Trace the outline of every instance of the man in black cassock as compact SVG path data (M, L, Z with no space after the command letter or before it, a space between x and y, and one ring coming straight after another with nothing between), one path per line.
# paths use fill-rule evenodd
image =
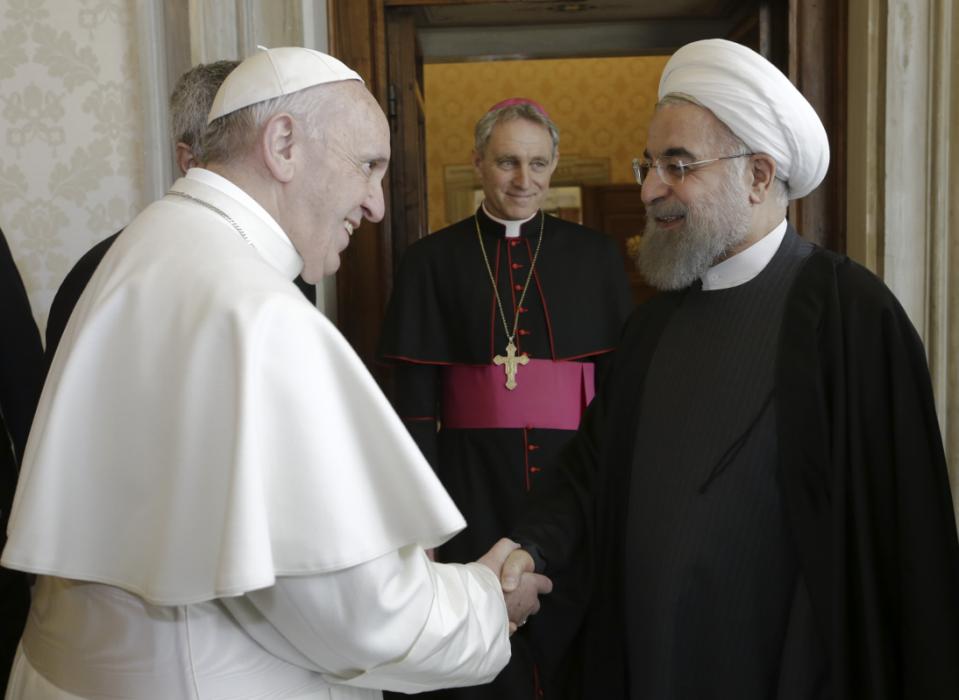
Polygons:
M185 174L191 167L204 165L206 159L200 139L214 98L222 82L240 62L233 60L221 60L205 64L198 64L187 71L178 79L170 98L170 133L177 164L181 174ZM69 318L79 298L102 259L122 230L102 240L85 253L71 269L58 289L51 306L45 333L46 345L45 353L46 367L49 368ZM295 283L314 305L316 298L315 287L297 277Z
M0 345L0 545L6 542L6 527L15 490L20 463L42 384L43 351L38 330L31 311L27 294L4 235L0 230L0 325L4 337ZM23 628L30 602L27 578L23 572L0 568L0 687L0 695L6 686L11 665Z
M785 218L787 198L800 198L820 184L829 162L826 134L812 107L778 70L751 50L721 39L683 46L666 64L643 158L634 163L648 219L639 268L664 293L637 308L626 327L612 367L577 432L512 535L524 544L503 571L534 558L540 571L577 564L594 572L581 652L585 666L572 697L641 700L922 698L959 698L959 548L946 468L923 346L901 306L879 279L853 261L804 242ZM588 558L574 549L585 540Z
M411 245L404 255L387 311L379 356L394 365L395 407L468 522L468 528L435 553L441 561L471 561L514 524L526 493L536 487L553 455L577 426L632 305L623 260L611 238L544 213L541 206L557 163L559 132L542 107L529 100L514 98L495 105L476 125L474 161L486 198L475 214ZM578 628L577 582L554 570L553 578L564 583L564 593L543 600L545 613L513 636L512 662L491 685L438 693L443 697L528 700L543 695L558 662L552 652L565 646Z

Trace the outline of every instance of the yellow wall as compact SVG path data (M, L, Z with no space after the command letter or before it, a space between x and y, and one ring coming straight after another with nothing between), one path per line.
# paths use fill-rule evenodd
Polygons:
M489 107L503 99L516 96L528 97L542 104L561 131L560 153L588 157L608 157L610 161L610 181L614 183L632 182L631 158L641 155L645 145L646 129L655 104L659 77L668 57L650 57L484 62L449 64L426 64L424 72L425 83L428 198L431 232L446 224L443 167L449 165L464 165L470 162L473 129L476 122Z

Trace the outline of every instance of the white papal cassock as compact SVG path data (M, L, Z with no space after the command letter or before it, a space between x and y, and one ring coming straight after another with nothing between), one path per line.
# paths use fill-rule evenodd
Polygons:
M243 191L208 170L193 169L172 188L194 199L170 194L147 208L116 240L77 305L52 366L27 448L2 564L41 575L8 692L9 698L135 698L144 700L252 698L366 698L380 695L376 688L410 691L486 682L509 660L506 612L496 576L483 566L429 563L422 548L438 545L464 527L464 521L347 341L291 284L303 262L275 221Z

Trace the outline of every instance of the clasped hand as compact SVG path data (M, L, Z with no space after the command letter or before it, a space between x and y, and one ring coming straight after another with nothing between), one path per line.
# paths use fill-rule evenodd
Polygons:
M534 573L534 562L531 556L516 543L507 538L502 538L478 561L493 571L500 579L508 614L510 636L527 621L528 616L537 613L540 608L539 595L551 593L553 584L547 576Z

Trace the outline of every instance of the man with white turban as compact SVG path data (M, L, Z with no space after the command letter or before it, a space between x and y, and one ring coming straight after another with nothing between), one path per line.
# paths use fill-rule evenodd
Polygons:
M513 565L536 560L539 571L566 566L577 542L586 537L595 584L582 642L583 669L569 684L575 697L633 700L927 698L959 698L959 549L948 479L923 346L898 302L880 280L851 260L805 242L785 219L787 199L804 196L821 182L828 164L828 139L812 107L778 70L750 49L721 39L688 44L671 58L664 70L644 156L635 164L648 221L639 265L663 293L638 308L625 330L610 373L560 460L562 466L512 534L525 548L511 554L502 576L509 579Z
M383 687L408 692L490 681L509 659L507 611L496 573L514 543L500 541L478 564L433 564L423 550L446 541L466 524L354 351L291 281L300 273L311 284L334 272L356 226L385 214L381 185L390 157L388 121L356 73L332 57L300 47L261 51L236 67L218 90L202 140L207 167L191 169L133 221L105 254L69 318L36 414L14 503L2 565L38 575L33 602L9 683L9 700L66 700L104 698L223 700L249 698L374 698ZM545 592L549 581L527 573L525 585Z

